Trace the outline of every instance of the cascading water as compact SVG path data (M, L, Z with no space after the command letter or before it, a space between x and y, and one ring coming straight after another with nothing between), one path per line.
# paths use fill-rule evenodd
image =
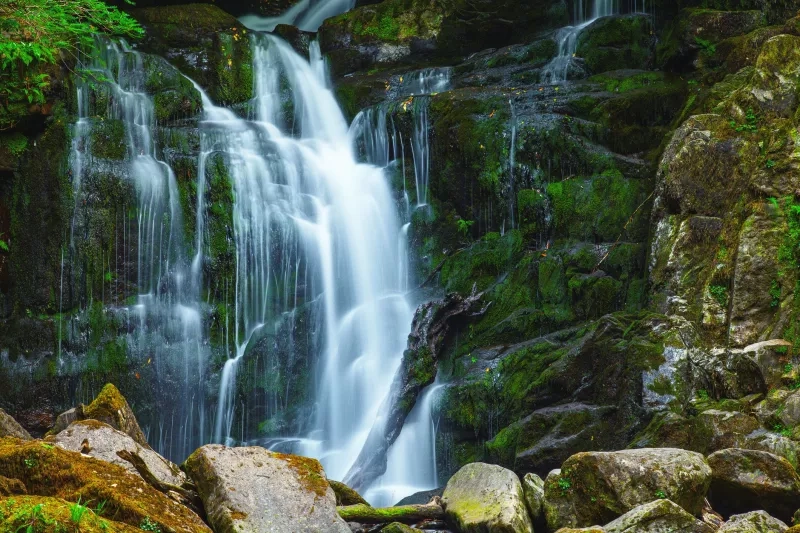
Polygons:
M583 0L577 0L574 5L574 24L560 29L556 32L555 39L558 44L558 55L542 70L542 80L548 83L555 84L567 81L574 56L577 50L578 38L582 31L599 18L619 14L618 5L619 0L595 0L588 11L589 4L585 5Z
M295 26L303 31L316 32L326 19L347 12L355 6L355 0L300 0L282 15L275 17L264 17L256 15L247 15L240 18L241 23L251 29L257 31L272 32L276 26L283 24Z
M110 172L123 176L135 189L137 208L135 223L126 233L134 234L124 248L135 248L137 269L135 282L139 293L136 304L116 311L135 326L127 337L128 357L143 364L154 364L157 378L154 387L164 393L161 397L174 399L159 410L157 421L144 428L153 447L168 457L182 458L210 437L206 428L205 399L196 384L204 382L207 351L204 346L200 311L190 278L184 251L182 216L175 174L166 162L160 159L154 133L156 125L153 100L145 91L146 76L142 55L129 49L124 42L118 43L98 39L84 67L88 77L103 81L97 90L107 91L109 96L105 114L108 119L121 121L124 128L127 153L121 165L94 157L91 142L92 125L88 117L88 83L77 83L78 119L74 129L71 171L77 206L81 205L81 184L90 176ZM81 224L76 207L71 240L71 250L82 237L75 229L76 224Z

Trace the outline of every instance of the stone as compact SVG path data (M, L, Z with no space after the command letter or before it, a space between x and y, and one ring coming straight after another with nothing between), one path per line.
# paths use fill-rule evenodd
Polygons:
M718 533L783 533L789 528L786 524L763 511L755 511L753 512L731 516L727 522L718 530Z
M135 416L126 399L114 385L109 383L105 386L89 406L80 406L79 411L79 418L97 420L127 434L137 443L145 447L150 447L137 421Z
M337 506L343 506L361 504L367 504L366 500L356 491L345 484L334 480L328 480L329 483L335 494Z
M691 435L692 449L702 453L708 453L727 448L743 447L749 435L761 427L756 417L739 412L727 412L714 409L709 409L699 414L692 422L693 431Z
M522 482L523 492L526 503L532 519L534 523L539 522L540 519L544 518L544 481L537 475L533 473L528 473L523 477Z
M731 448L715 452L707 458L712 470L712 481L709 499L716 510L725 515L758 510L763 510L783 521L789 522L800 501L800 478L790 463L785 459L769 452Z
M382 533L421 533L423 531L398 522L393 522L386 526L379 531Z
M12 437L24 440L32 440L31 436L14 418L9 415L2 409L0 409L0 437Z
M679 531L683 533L714 533L714 529L696 518L668 499L659 499L637 507L620 517L605 526L606 533L663 533Z
M0 439L0 476L17 479L23 483L29 495L58 498L75 501L77 495L81 495L82 501L100 502L105 501L105 515L136 528L146 520L163 533L212 533L209 528L198 515L148 484L141 478L116 465L64 449L44 441L21 442L17 439Z
M634 14L625 16L611 17L602 17L583 30L578 37L576 56L583 58L589 71L595 74L623 69L646 69L651 66L655 50L651 17L644 15Z
M668 498L692 515L700 514L711 480L711 471L704 457L700 453L668 448L626 450L615 452L589 452L576 454L567 460L559 471L550 472L545 482L545 512L548 526L552 531L564 527L584 527L613 520L638 506L659 498Z
M787 352L791 348L791 343L782 339L775 339L767 341L760 342L744 347L743 352L751 356L757 363L761 369L766 384L769 390L783 385L782 380L785 365L788 361Z
M324 531L334 533L347 533L351 530L338 515L336 509L336 497L319 462L314 459L275 453L259 447L230 448L220 445L206 445L195 451L184 463L184 468L195 483L206 510L209 522L217 533L232 533L242 531L266 531L281 533Z
M78 420L78 415L77 408L74 407L64 412L63 412L57 416L54 425L47 434L55 435L67 428L69 425Z
M53 443L64 449L81 453L122 467L134 474L140 475L132 464L119 456L118 452L124 450L139 455L144 461L151 473L162 483L175 486L181 486L187 481L187 477L177 466L161 456L148 447L143 447L136 442L127 434L117 430L106 424L93 420L77 421L51 439Z
M463 533L479 533L485 531L491 531L515 533L530 533L533 528L527 508L523 487L515 473L499 466L482 463L471 463L461 468L448 482L442 498L447 517Z

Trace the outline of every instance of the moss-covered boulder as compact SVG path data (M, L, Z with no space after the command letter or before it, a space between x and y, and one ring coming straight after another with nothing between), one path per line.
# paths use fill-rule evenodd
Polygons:
M595 74L622 69L648 69L653 62L654 46L652 20L649 16L641 15L628 15L619 17L602 17L583 30L578 37L576 52L577 57L583 58L586 66L590 72Z
M1 439L0 444L0 475L21 480L30 495L54 497L76 502L79 496L82 501L105 502L106 513L117 521L136 527L147 523L159 528L164 533L210 533L210 530L196 514L150 486L138 476L130 473L122 467L66 450L47 442L35 441L25 443L16 439Z
M152 7L130 10L132 14L147 31L141 47L146 51L162 56L181 71L206 89L210 97L216 102L227 104L236 104L245 102L252 98L253 85L250 34L234 17L213 4L190 4L178 6Z
M109 383L105 385L96 398L87 406L80 406L80 418L96 420L107 424L113 428L129 435L139 445L149 448L147 441L137 421L135 416L126 399L114 385Z
M800 496L800 478L791 464L785 459L768 452L738 449L726 449L712 454L707 458L712 471L711 502L715 509L726 515L758 510L763 510L785 522L790 522Z
M382 533L418 533L423 531L398 522L393 522L386 526L379 531Z
M0 437L12 437L24 440L32 440L31 435L12 417L2 409L0 409Z
M336 506L342 506L362 504L368 504L359 493L345 484L338 481L328 479L328 481L336 496Z
M0 499L0 529L11 532L22 531L33 531L37 533L60 533L66 531L79 531L83 533L141 533L142 528L102 517L107 512L96 509L94 504L89 502L81 503L79 499L71 502L61 498L34 496L16 496ZM144 525L157 527L156 521L143 522Z
M606 523L643 504L661 498L667 498L676 503L691 515L699 515L711 481L711 470L702 455L684 450L666 449L627 450L616 452L592 452L575 454L563 464L561 469L550 474L545 481L545 510L548 526L552 531L563 527L584 527L592 524Z
M717 533L783 533L789 528L786 524L763 511L754 511L748 513L731 516L728 521L723 524Z
M522 486L517 476L511 471L498 466L481 463L473 463L463 467L449 480L442 497L448 519L463 533L479 533L483 531L501 531L511 533L529 533L533 528L526 504Z
M630 532L651 533L659 533L663 531L679 531L689 533L714 533L714 528L697 519L682 508L668 499L659 499L635 508L603 527L607 533L626 533Z
M216 533L235 533L239 531L269 531L290 533L299 530L347 533L351 531L336 512L336 497L319 462L314 459L274 453L262 448L230 448L219 445L206 445L195 451L185 462L184 467L196 485L210 522Z

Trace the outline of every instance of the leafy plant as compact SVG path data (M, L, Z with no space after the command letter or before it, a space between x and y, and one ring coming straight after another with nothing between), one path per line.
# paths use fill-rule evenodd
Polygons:
M773 160L772 159L768 159L765 164L765 165L767 169L771 169L775 167L777 163Z
M160 526L149 517L145 517L141 522L139 528L144 531L148 531L152 533L162 533Z
M469 232L470 228L474 225L474 221L471 220L469 221L460 218L457 222L457 227L458 231L461 235L466 236Z
M728 291L727 287L720 285L710 285L708 289L710 294L714 297L721 306L725 306L728 300Z
M43 513L42 509L44 504L40 503L33 506L26 510L24 514L21 518L23 519L23 524L16 529L15 533L35 533L41 530L48 522Z
M665 499L667 498L666 493L662 490L657 490L655 493L656 498L661 499Z
M30 469L34 468L38 465L38 461L34 458L25 458L24 461L25 466Z
M106 508L107 504L107 500L101 500L97 505L94 510L95 514L99 515L103 514Z
M730 120L730 125L738 132L758 132L758 117L755 113L752 108L749 108L746 113L745 118L745 123L739 124L734 120Z
M770 307L775 308L780 305L781 295L782 294L781 287L777 280L773 279L769 290L769 294L771 298Z
M45 94L51 83L48 66L60 65L70 69L76 64L80 73L80 50L84 47L91 45L96 34L137 38L143 36L144 32L140 25L129 15L98 0L17 0L0 2L0 131L10 129L27 111L30 105L45 103Z
M697 391L697 395L700 400L705 401L709 400L709 394L707 390L701 389Z
M0 251L10 252L8 251L10 251L8 243L2 238L4 234L0 232Z
M81 498L80 495L76 503L70 505L70 519L74 524L78 525L87 511L89 511L89 508L81 504Z
M783 424L777 423L773 426L773 431L780 434L785 437L791 437L792 433L792 429L785 427Z
M571 488L571 482L569 478L564 477L560 477L558 481L558 485L562 492L562 494L566 494Z
M707 56L713 56L716 52L716 45L707 40L703 39L699 37L695 37L695 43L699 46L702 53Z

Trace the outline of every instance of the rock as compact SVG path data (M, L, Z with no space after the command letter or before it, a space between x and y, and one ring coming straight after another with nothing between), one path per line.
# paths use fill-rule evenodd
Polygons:
M6 532L29 531L39 533L60 533L66 531L78 531L82 533L142 533L144 527L134 526L102 517L90 508L88 502L86 506L82 506L84 510L81 515L76 515L76 503L59 498L35 496L15 496L11 498L4 498L0 499L3 511L0 515L0 530ZM143 524L155 524L150 528L159 526L154 522L143 522Z
M379 530L383 533L421 533L423 531L398 522L394 522Z
M79 407L79 418L97 420L129 435L139 446L150 447L127 401L113 384L106 384L90 405Z
M699 515L711 481L711 470L701 454L678 449L662 448L654 449L624 450L617 452L589 452L576 454L565 461L560 471L551 472L545 482L545 512L548 526L552 531L564 527L583 527L600 523L606 523L641 505L659 497L668 498L693 515Z
M329 479L328 482L335 494L337 506L343 506L361 504L368 504L368 502L357 492L343 483Z
M775 339L749 345L744 348L743 352L751 356L757 363L761 369L766 384L769 389L773 389L782 385L782 380L785 364L788 362L787 351L792 344L782 339Z
M544 481L537 475L533 473L527 473L522 480L523 494L531 517L534 523L537 523L544 518Z
M800 501L800 478L790 463L785 459L769 452L739 449L726 449L712 454L707 458L712 470L712 480L710 498L713 507L724 515L759 510L763 510L785 522L789 522Z
M563 528L559 529L556 533L606 533L606 530L604 528L597 526L582 528Z
M755 511L749 513L731 516L727 522L718 530L718 533L783 533L789 528L786 524L763 511Z
M79 493L83 501L105 502L106 515L137 528L146 520L164 533L212 533L199 517L187 508L150 486L138 476L131 474L122 467L73 452L43 441L22 442L16 439L0 439L0 475L20 480L25 486L28 494L65 499L74 501Z
M12 479L0 476L0 496L23 495L27 493L27 491L23 483L17 479Z
M369 524L384 524L391 521L409 524L414 524L429 520L440 521L444 520L445 513L438 500L434 500L429 503L421 505L412 505L393 507L372 507L367 504L358 504L349 506L337 507L337 514L348 523Z
M337 514L335 493L328 483L320 463L314 459L275 453L259 447L231 448L220 445L206 445L195 451L184 463L184 468L196 484L210 523L216 533L233 533L237 531L306 532L319 531L347 533L351 530Z
M54 425L47 434L55 435L67 428L69 425L78 420L78 415L77 408L74 407L56 416L57 417Z
M705 454L727 448L743 447L749 435L761 426L755 417L739 412L727 412L711 409L701 413L693 420L691 440L692 444L691 449Z
M126 450L141 456L151 473L161 482L169 485L182 486L187 480L186 475L174 464L164 458L148 447L144 447L135 442L129 435L117 430L106 424L93 420L86 420L73 423L69 427L52 438L52 442L64 449L81 453L122 467L134 474L140 475L131 463L121 458L118 454L121 450Z
M628 15L615 17L602 17L583 30L578 37L576 53L577 57L583 58L590 72L595 74L623 69L648 69L652 63L655 50L651 17L644 15Z
M423 491L413 494L402 499L394 505L398 506L409 505L415 504L420 505L428 503L435 497L441 497L445 487L434 489L427 491Z
M24 440L32 440L32 438L28 432L12 417L6 413L3 409L0 409L0 437L12 437Z
M479 533L485 531L528 533L532 531L532 523L526 506L524 492L518 477L511 471L498 466L481 463L472 463L461 468L448 482L442 498L448 519L463 533Z
M679 531L683 533L714 533L714 529L708 525L702 522L668 499L659 499L637 507L620 517L605 526L606 533L659 533Z

